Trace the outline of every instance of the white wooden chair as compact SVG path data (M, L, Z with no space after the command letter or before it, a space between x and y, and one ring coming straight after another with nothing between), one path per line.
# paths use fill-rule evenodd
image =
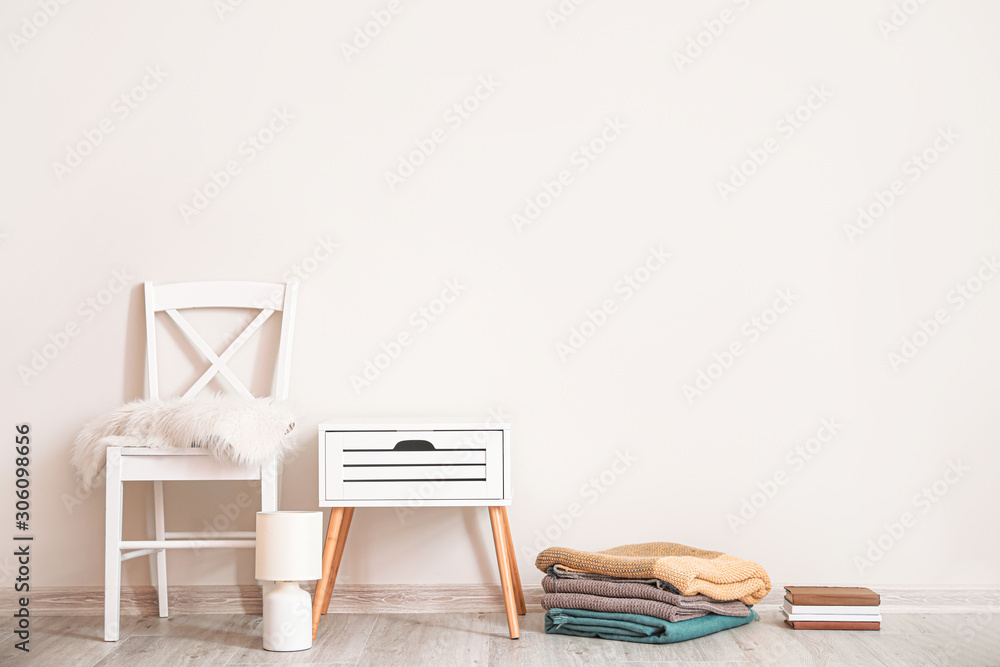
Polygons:
M165 531L162 481L175 480L257 480L261 481L262 511L277 510L278 470L275 461L259 469L218 462L203 449L169 450L140 447L110 447L107 452L105 602L105 641L117 641L119 634L121 562L143 556L155 557L156 582L160 617L167 617L166 549L254 548L255 532L232 531L219 533L217 539L205 539L205 533ZM295 304L298 284L294 281L283 283L238 282L218 281L153 285L147 281L144 286L146 342L146 396L151 399L159 398L155 325L155 313L164 311L210 365L183 396L197 395L218 374L239 393L248 397L253 395L227 365L231 358L275 311L281 312L281 327L271 396L282 401L287 397ZM179 311L192 308L235 308L261 311L224 351L217 355ZM153 481L153 540L122 540L122 506L123 484L127 481Z

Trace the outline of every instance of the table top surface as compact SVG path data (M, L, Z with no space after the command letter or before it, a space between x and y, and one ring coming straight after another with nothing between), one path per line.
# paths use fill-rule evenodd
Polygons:
M377 419L356 420L339 419L327 420L319 424L319 431L336 430L383 430L387 431L444 430L510 430L512 426L508 423L501 423L490 421L473 421L453 419L431 420L423 420Z

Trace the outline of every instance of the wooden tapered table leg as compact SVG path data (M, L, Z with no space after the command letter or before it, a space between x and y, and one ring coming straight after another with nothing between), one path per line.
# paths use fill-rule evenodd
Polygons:
M500 512L502 516L503 520L504 531L509 563L512 577L512 585L516 600L518 615L526 615L526 607L516 559L516 554L512 540L507 512L505 507L500 507Z
M510 567L510 556L507 544L507 539L505 534L503 508L498 506L489 506L489 511L497 558L501 584L510 637L514 639L519 639L519 631L515 595L513 588Z
M343 554L350 526L355 508L348 507L344 509L343 517L336 544L333 560L329 574L327 577L328 583L326 594L326 598L323 605L321 613L327 614L336 580Z
M318 581L313 602L313 625L312 629L314 640L316 637L324 602L328 595L328 590L331 586L329 575L332 569L340 530L345 512L345 508L334 507L331 511L323 553L323 577Z

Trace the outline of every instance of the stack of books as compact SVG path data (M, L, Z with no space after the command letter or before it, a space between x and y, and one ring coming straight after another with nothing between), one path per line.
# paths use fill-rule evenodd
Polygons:
M785 623L794 629L843 630L880 630L881 615L879 611L880 598L878 594L867 588L851 587L811 587L789 586L785 588L785 595L782 610L786 618Z

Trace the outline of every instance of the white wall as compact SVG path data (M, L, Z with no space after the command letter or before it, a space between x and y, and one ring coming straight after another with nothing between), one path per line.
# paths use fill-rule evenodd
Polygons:
M4 428L28 421L33 428L33 574L36 585L98 585L102 582L103 490L77 504L67 453L80 424L141 393L141 282L233 278L279 281L295 267L307 272L302 284L291 394L301 413L302 454L286 466L283 508L316 507L315 425L326 418L507 415L515 426L513 532L525 582L536 582L532 554L549 543L592 549L662 539L730 552L763 563L777 583L998 584L996 508L1000 280L987 281L970 302L948 294L1000 251L996 189L1000 140L1000 7L984 1L926 3L884 38L878 23L893 18L893 2L591 2L552 29L548 3L412 2L348 63L340 45L387 3L244 3L220 18L210 2L67 4L34 33L22 20L41 11L35 1L15 0L0 8L0 63L2 340ZM364 510L355 518L341 582L491 582L495 577L486 512L432 509L401 518L392 510ZM172 582L221 584L252 581L252 557L215 552L200 559L172 553ZM212 491L168 486L172 526L198 530L248 487L233 485ZM415 341L359 395L350 378L402 331ZM446 140L393 192L383 175L438 127ZM582 347L563 361L556 346L609 298L617 309ZM203 211L185 221L179 209L232 159L240 171ZM682 389L733 343L742 343L742 354L692 403ZM511 218L565 169L568 187L519 233ZM911 360L894 370L889 357L939 309L947 320ZM453 280L467 287L424 332L409 319ZM630 299L615 284L646 261L650 246L672 255ZM854 562L906 511L914 523L871 566ZM68 174L53 167L107 118L112 131ZM740 329L772 304L779 290L791 291L794 303L755 339ZM717 185L764 145L772 152L746 183L724 198ZM18 372L69 323L80 329L35 377ZM897 194L886 212L859 235L844 230L898 178ZM789 452L816 434L825 418L844 425L807 463ZM482 76L498 85L459 126L447 110L476 91ZM259 153L240 142L268 125L276 108L294 116ZM615 141L583 171L579 148L617 119ZM731 520L776 475L786 482L741 526ZM968 468L933 502L913 496L944 476L952 461ZM128 113L119 97L142 84L148 67L167 73ZM118 270L130 283L97 313L80 304L101 296ZM12 454L2 456L3 516L12 513ZM143 488L128 492L129 528L141 532ZM707 46L687 64L674 57L699 37ZM906 163L927 148L937 160L923 172ZM126 582L148 582L144 564L126 566ZM311 261L321 239L338 245L326 261ZM201 370L181 354L176 376L192 378ZM219 344L234 324L209 320ZM784 116L809 117L792 132Z

